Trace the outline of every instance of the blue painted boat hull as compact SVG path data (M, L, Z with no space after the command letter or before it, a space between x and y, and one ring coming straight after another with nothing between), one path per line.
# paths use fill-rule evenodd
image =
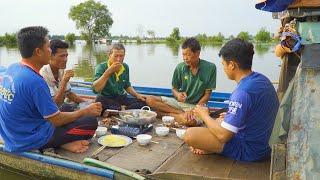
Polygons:
M210 97L208 104L209 107L216 108L224 108L228 107L228 101L230 97L231 93L213 92ZM134 86L134 89L138 92L142 94L148 95L161 96L173 97L173 95L171 89L164 88L144 87L138 86ZM72 87L72 91L78 94L83 95L92 96L96 96L95 92L94 94L91 88L92 84L91 82L73 82L71 83Z

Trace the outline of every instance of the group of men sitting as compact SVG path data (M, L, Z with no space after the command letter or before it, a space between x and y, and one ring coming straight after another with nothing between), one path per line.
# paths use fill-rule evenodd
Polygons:
M94 134L97 127L97 116L102 116L106 109L121 110L122 105L129 109L138 109L146 105L150 106L159 116L168 115L173 116L178 123L190 126L186 132L184 140L195 154L219 153L230 158L243 161L255 161L267 158L270 154L270 148L268 142L273 126L279 104L275 90L270 81L264 75L251 71L254 49L251 43L238 39L232 39L223 46L219 52L224 70L228 78L237 82L237 86L231 96L227 113L221 114L219 118L212 118L206 105L212 92L216 87L216 65L200 58L201 46L195 38L187 38L182 45L183 62L176 66L172 79L172 92L175 98L140 95L131 85L129 75L129 66L124 62L125 52L125 47L119 43L113 44L108 55L108 59L96 67L92 89L97 95L95 102L90 103L86 108L78 109L72 105L64 103L66 97L75 104L87 101L71 91L70 79L75 73L71 70L65 70L68 56L68 44L60 40L48 40L48 29L39 26L22 28L17 35L19 48L22 58L20 62L9 66L6 72L0 75L0 133L5 143L5 150L15 152L49 148L62 148L69 151L79 153L87 151L89 144L89 140Z

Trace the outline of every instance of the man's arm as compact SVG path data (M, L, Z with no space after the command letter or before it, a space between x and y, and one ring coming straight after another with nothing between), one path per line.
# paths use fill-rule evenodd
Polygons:
M146 97L145 96L140 94L136 92L134 88L131 86L130 86L125 89L126 91L126 92L135 97L138 99L143 100L141 101L145 101Z
M179 92L176 88L172 88L172 91L173 95L177 100L177 101L181 102L185 102L187 97L187 96L186 92Z
M211 89L206 89L204 94L198 102L198 103L196 104L201 105L207 104L210 98L212 91Z
M61 81L59 84L58 90L54 96L53 99L55 103L59 106L60 105L64 102L65 92L65 91L67 87L68 81L69 83L70 78L74 76L74 72L72 70L69 70L65 71Z
M70 123L74 121L83 116L97 116L101 114L102 108L101 103L99 102L97 103L93 103L86 107L87 108L82 109L72 112L60 112L57 114L51 117L46 118L56 127L59 127Z
M66 87L66 85L67 83L63 81L61 81L60 86L59 84L58 90L54 96L53 99L55 103L59 106L64 102L64 98Z
M101 92L106 85L107 82L110 77L114 72L119 70L121 68L122 64L118 62L113 63L109 68L108 68L104 71L102 75L98 79L94 81L92 86L95 91L97 92Z
M102 75L102 76L95 81L94 81L92 85L93 89L97 92L101 92L106 85L107 82L109 78L112 74L110 71L106 70Z
M203 106L198 105L194 108L193 112L199 117L203 120L209 130L213 135L217 137L217 138L221 143L225 143L229 141L234 135L234 133L222 127L221 124L223 122L223 118L218 118L214 120L214 119L210 117L208 108Z
M69 92L67 95L68 98L72 101L76 103L86 102L85 101L85 100L76 94L72 92Z
M206 116L202 119L208 128L211 133L216 136L218 140L222 143L225 143L229 141L234 135L234 133L222 127L221 124L223 122L223 118L212 119L209 115Z

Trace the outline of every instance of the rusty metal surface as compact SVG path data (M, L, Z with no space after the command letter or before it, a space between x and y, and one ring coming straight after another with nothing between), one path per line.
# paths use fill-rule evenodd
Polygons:
M272 12L272 17L275 19L281 19L291 17L301 17L312 16L316 16L320 15L320 8L313 8L311 11L310 8L295 8L293 9L289 9L281 12L273 13Z
M291 120L287 144L287 179L318 179L320 176L320 143L319 139L320 135L320 70L310 69L302 69L298 67L297 71L293 97L292 101Z

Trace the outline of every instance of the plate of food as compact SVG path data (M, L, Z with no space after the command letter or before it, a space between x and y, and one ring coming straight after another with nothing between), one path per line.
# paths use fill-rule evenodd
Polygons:
M117 135L111 134L112 135L107 135L103 136L98 139L98 143L103 146L110 147L122 147L127 146L132 143L132 139L126 136L121 135Z

